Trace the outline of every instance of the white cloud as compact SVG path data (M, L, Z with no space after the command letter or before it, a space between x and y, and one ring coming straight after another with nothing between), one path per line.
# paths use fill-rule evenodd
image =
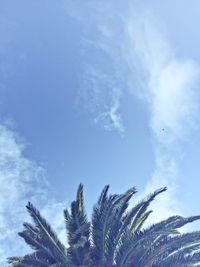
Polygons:
M143 73L142 75L146 77L144 85L145 86L135 93L149 104L152 116L151 119L151 126L155 136L156 140L162 144L167 146L186 137L194 127L198 109L198 101L199 97L197 87L197 83L199 76L199 68L193 60L185 60L177 58L175 54L166 39L158 32L150 19L142 13L138 18L134 13L134 16L132 15L127 24L127 31L129 43L124 46L128 45L129 53L128 63L131 70L139 69L140 67ZM134 79L133 72L129 85L131 88L132 79ZM135 92L133 86L131 89L134 94ZM166 130L163 135L162 129Z
M95 119L94 118L94 122L99 124L103 126L104 129L109 131L116 130L122 133L124 132L124 125L123 127L121 116L118 110L120 106L120 100L118 96L118 94L114 94L111 105L109 107L108 111L104 111L97 115Z
M150 10L146 11L144 5L139 7L136 3L128 1L122 6L123 1L111 1L102 1L95 7L96 1L87 3L87 17L79 16L79 19L87 25L92 31L88 35L89 41L84 43L88 50L95 47L103 58L104 66L97 61L91 64L90 69L92 71L84 73L88 80L92 81L91 90L94 98L99 105L100 114L94 119L101 123L106 130L115 129L119 130L123 124L119 110L121 103L121 97L125 92L127 87L134 97L135 96L147 105L150 116L150 120L149 124L152 130L154 141L153 140L155 159L155 170L151 180L148 182L144 193L148 193L162 186L168 185L168 192L159 197L159 205L154 204L155 213L160 215L157 220L179 211L179 204L175 196L175 193L178 186L178 163L182 155L180 151L181 143L185 142L195 128L198 120L197 116L199 108L199 95L197 85L199 77L199 68L195 62L191 59L184 59L177 56L175 51L163 33L164 28L161 21L156 21L154 15ZM110 93L112 101L110 101L107 110L104 109L105 98ZM95 54L95 59L99 58ZM113 87L118 89L113 91ZM117 83L117 87L113 86Z
M54 193L47 181L45 169L36 162L24 156L25 144L21 141L19 141L20 138L17 133L12 130L15 127L13 119L9 117L5 120L0 119L0 204L0 266L6 265L6 258L10 256L23 256L26 252L30 251L28 247L24 242L23 239L16 234L23 229L22 222L30 221L30 217L27 212L25 207L28 201L30 201L35 205L54 227L60 235L65 227L62 213L64 208L63 203L57 202L54 198ZM0 53L1 60L0 67L0 72L1 78L0 85L0 89L7 90L3 79L9 75L15 73L16 64L12 63L20 63L25 57L24 51L15 51L12 43L13 31L19 30L19 24L6 19L8 18L0 17L0 32L1 36Z
M42 214L46 215L47 219L61 232L61 223L64 228L62 209L63 211L63 203L58 203L53 199L51 190L46 180L46 174L44 169L36 163L23 155L24 145L18 142L16 134L5 126L1 124L0 127L0 230L0 259L1 267L7 256L20 256L25 254L28 250L28 246L24 242L17 234L18 232L22 230L22 226L23 222L30 219L25 207L28 201L31 201L37 208L42 210ZM49 216L53 214L55 216Z
M80 100L86 104L86 109L92 114L94 123L99 125L103 128L108 131L117 131L120 133L124 133L124 124L123 126L120 110L120 105L122 93L116 80L110 75L106 73L101 69L96 69L92 66L88 65L87 67L85 66L84 78L85 82L85 86L80 89Z
M121 86L122 80L118 72L118 57L115 55L119 52L120 43L113 45L113 41L120 32L120 28L116 31L117 27L113 32L113 24L116 20L114 15L118 16L112 2L87 1L83 2L78 0L72 3L71 1L67 1L67 8L68 15L73 16L73 18L78 19L84 27L84 34L82 40L82 78L80 86L79 100L79 104L86 106L87 111L89 111L92 116L94 123L109 131L117 131L120 133L124 133L124 128L123 121L121 117L120 109L122 93Z
M193 60L185 60L178 58L168 42L156 28L153 24L153 19L146 14L140 14L132 13L127 21L126 27L127 33L127 41L124 45L129 53L124 55L129 66L130 72L129 87L132 93L144 101L148 104L151 117L150 125L154 136L154 147L156 163L155 170L152 179L146 184L145 193L152 191L161 186L167 185L169 189L166 193L159 197L153 206L156 214L154 220L157 221L170 215L176 213L180 213L179 204L175 196L175 194L178 184L177 175L178 162L181 155L179 148L181 142L185 141L193 129L196 128L197 120L199 95L197 85L199 77L199 68ZM140 90L135 90L134 85L134 72L141 73L140 79L142 79Z

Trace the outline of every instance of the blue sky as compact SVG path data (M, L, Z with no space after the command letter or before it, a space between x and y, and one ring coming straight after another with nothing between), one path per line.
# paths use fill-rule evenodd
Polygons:
M186 215L200 214L199 204L199 178L200 172L199 157L200 139L199 118L200 38L198 33L200 4L198 0L188 1L139 1L89 0L31 1L20 0L16 1L2 0L0 6L0 167L0 257L3 263L5 257L24 254L28 250L16 235L22 228L22 223L28 219L25 208L27 201L31 200L51 222L64 242L62 211L73 200L77 186L80 182L84 183L86 207L89 213L105 183L111 185L110 191L119 193L135 185L139 191L137 199L164 185L168 185L168 191L153 204L154 214L150 222L155 222L175 213Z

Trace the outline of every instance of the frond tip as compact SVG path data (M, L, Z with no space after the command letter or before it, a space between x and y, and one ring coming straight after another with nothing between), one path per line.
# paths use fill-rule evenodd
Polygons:
M23 257L9 257L7 260L8 264L12 264L13 265L22 261L23 259Z

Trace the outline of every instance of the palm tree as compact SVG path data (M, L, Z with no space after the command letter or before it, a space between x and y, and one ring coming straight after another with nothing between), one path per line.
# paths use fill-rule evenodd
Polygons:
M46 221L34 207L31 203L26 204L27 209L33 219L34 225L28 223L24 223L24 231L19 234L34 251L34 252L23 257L13 257L8 259L9 264L16 267L28 267L34 266L45 267L49 266L54 267L76 267L80 266L85 267L109 267L113 266L122 267L177 267L200 266L200 231L182 234L177 230L186 224L194 221L200 219L200 215L186 218L179 216L173 216L143 230L143 225L148 218L152 211L148 209L150 204L156 196L166 191L166 187L157 190L153 193L149 195L135 206L128 209L130 200L136 192L135 186L122 194L108 195L109 185L105 186L93 210L91 223L89 223L85 212L83 200L83 185L80 184L77 191L76 200L71 203L71 211L64 210L64 214L66 225L68 244L68 249L59 241L55 233Z

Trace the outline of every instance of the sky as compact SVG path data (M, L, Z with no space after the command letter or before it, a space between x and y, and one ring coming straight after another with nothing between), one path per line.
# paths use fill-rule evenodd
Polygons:
M173 214L188 216L200 214L199 202L200 150L200 130L199 126L200 108L200 57L199 16L200 4L198 0L185 1L133 0L84 0L67 0L19 1L1 0L0 7L0 261L3 266L6 256L22 256L29 251L17 234L22 228L23 222L29 220L25 207L29 200L35 205L53 226L61 239L66 244L62 212L74 199L77 187L80 182L84 184L85 205L89 215L103 187L110 183L110 193L121 193L133 186L137 186L138 192L132 204L161 186L167 186L168 190L153 203L152 208L154 212L150 219L150 223L159 221ZM200 227L199 221L187 229L192 230Z

